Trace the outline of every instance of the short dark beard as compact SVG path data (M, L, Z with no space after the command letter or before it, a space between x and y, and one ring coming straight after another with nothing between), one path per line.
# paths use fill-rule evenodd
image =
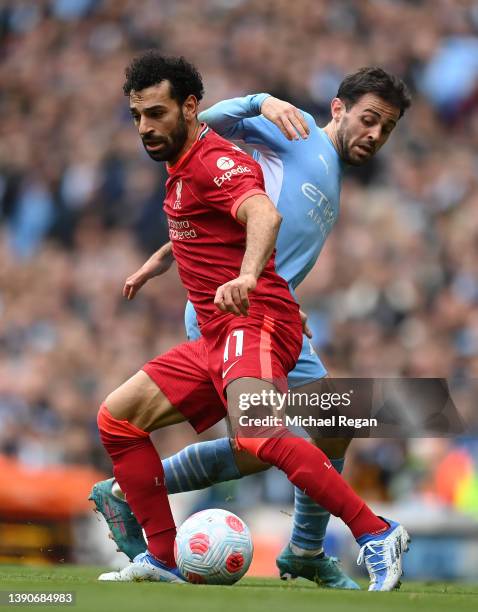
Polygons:
M357 167L361 166L369 160L360 161L353 159L350 155L349 148L347 144L347 138L346 133L347 123L348 122L344 121L341 127L337 132L337 145L339 149L339 155L342 161L347 164L353 166Z
M142 141L146 151L151 158L155 161L161 162L164 161L168 162L176 159L186 143L188 136L188 126L181 108L180 108L178 121L175 128L164 142L165 146L160 151L149 151L146 147L147 142Z
M336 133L337 135L336 139L340 158L346 163L350 163L349 161L348 150L346 145L345 130L343 125Z
M356 165L351 159L349 154L349 150L347 146L346 131L347 123L344 118L342 125L338 131L337 129L337 144L339 148L339 155L343 162L350 165Z

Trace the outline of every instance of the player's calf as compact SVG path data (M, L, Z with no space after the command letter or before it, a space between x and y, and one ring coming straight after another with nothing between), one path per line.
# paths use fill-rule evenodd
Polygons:
M112 460L114 475L126 495L132 511L145 531L148 540L149 552L166 567L175 567L173 548L175 533L175 525L170 509L164 479L164 472L160 458L150 439L149 432L174 420L176 422L183 420L182 414L177 413L160 389L148 376L145 372L139 372L106 398L106 403L101 406L98 416L98 426L101 439Z

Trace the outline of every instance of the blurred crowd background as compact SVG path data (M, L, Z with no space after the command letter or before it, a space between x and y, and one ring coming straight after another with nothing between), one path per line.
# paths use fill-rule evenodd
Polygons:
M166 170L146 157L133 126L122 90L124 68L135 54L150 47L194 61L204 78L206 93L202 108L227 97L267 91L313 113L320 126L328 121L329 103L344 75L366 65L379 65L403 77L413 93L413 105L379 156L366 167L345 173L341 216L317 265L298 293L309 316L316 348L332 375L365 377L442 376L454 382L465 400L478 370L478 4L473 0L296 0L2 0L0 12L0 453L35 469L61 464L94 466L108 472L111 466L97 438L96 413L102 399L150 358L184 339L182 320L185 295L174 270L147 285L132 303L121 296L124 280L168 237L161 207ZM472 435L455 440L354 441L346 472L356 487L370 499L385 501L425 498L478 514L477 443ZM258 501L291 501L289 483L270 474L253 480ZM185 428L169 431L165 444L169 453L196 438ZM437 472L453 459L450 470L459 476L445 487ZM455 490L466 475L466 487Z

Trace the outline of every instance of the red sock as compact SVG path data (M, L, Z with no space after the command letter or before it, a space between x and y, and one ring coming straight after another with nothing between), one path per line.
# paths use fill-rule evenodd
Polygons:
M101 440L112 460L114 475L126 496L127 501L137 519L145 531L148 542L148 550L160 561L169 567L175 567L174 552L174 544L176 529L170 508L164 480L164 472L160 458L151 441L148 433L141 430L127 421L120 421L114 418L103 403L98 414L98 424Z
M289 480L332 514L341 518L351 530L355 538L368 533L378 533L389 528L387 523L375 515L372 511L332 466L327 456L319 449L304 439L291 436L289 431L285 429L279 433L275 430L274 435L282 437L256 438L237 438L238 446L250 452L263 461L274 465L285 472Z

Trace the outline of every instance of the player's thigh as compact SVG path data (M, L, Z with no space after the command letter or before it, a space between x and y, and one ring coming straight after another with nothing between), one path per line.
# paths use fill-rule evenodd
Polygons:
M271 401L271 393L274 397L280 394L274 384L266 380L252 377L240 377L229 383L226 390L228 415L231 426L234 426L233 419L248 411L252 407L256 404L260 410L264 415L271 414L274 407L279 407L279 402ZM261 398L261 402L259 404L259 398Z
M182 421L186 419L199 434L224 418L226 414L224 399L214 385L208 365L208 352L206 344L202 337L197 340L183 343L175 347L163 355L157 357L144 365L143 369L169 401L170 405L175 407L183 417Z
M155 382L143 371L139 371L106 397L104 404L115 419L128 421L143 431L150 431L184 421L185 417L174 407Z
M278 398L280 394L275 385L265 380L251 377L242 377L230 382L226 389L227 399L227 410L231 433L235 437L240 431L243 436L246 426L245 421L251 419L259 419L262 423L256 427L251 428L258 434L263 430L269 430L271 426L273 418L278 416L280 403Z

